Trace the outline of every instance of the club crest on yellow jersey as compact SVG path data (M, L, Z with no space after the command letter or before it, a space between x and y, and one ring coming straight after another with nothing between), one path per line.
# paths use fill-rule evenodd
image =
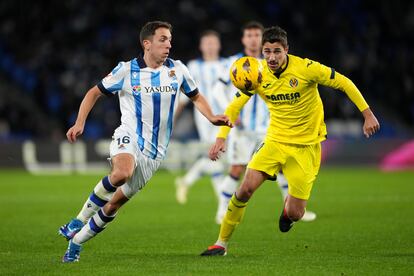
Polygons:
M291 78L289 82L289 84L292 88L296 88L298 85L298 80L295 78Z

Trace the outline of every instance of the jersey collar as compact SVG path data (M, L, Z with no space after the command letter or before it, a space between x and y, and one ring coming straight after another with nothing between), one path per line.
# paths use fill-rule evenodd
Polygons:
M137 60L137 62L140 69L142 69L148 67L145 62L144 57L143 59L143 54L141 54L136 58ZM163 64L163 65L168 67L172 67L173 65L170 59L168 57Z
M140 69L146 68L147 66L143 58L143 55L142 54L137 57L137 62L139 66Z

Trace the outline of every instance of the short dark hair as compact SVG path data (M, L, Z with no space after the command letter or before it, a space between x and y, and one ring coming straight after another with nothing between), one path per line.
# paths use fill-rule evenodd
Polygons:
M219 40L220 38L220 34L216 31L211 29L207 29L209 30L206 30L201 33L199 38L201 39L202 38L206 36L214 36L218 38Z
M263 34L264 28L264 27L260 22L256 21L250 21L246 23L242 26L241 32L242 31L243 34L245 30L252 29L260 29L262 32Z
M172 31L172 26L170 23L161 21L150 21L152 22L147 22L142 28L140 32L140 41L142 48L143 46L143 41L150 38L150 37L154 35L156 30L160 28L166 28L170 30L171 33Z
M287 33L285 30L278 26L271 26L273 27L266 28L264 31L262 39L262 45L263 45L267 42L272 43L279 42L284 48L288 47L288 42Z

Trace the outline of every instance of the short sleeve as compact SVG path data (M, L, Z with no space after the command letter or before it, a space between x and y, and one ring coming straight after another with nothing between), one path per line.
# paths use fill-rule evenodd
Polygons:
M198 94L198 91L196 83L194 79L191 75L188 69L182 62L178 61L177 60L178 65L182 71L183 75L183 79L180 88L181 90L186 96L191 97L192 97Z
M314 61L306 59L308 71L310 79L319 84L327 86L336 89L338 89L346 93L349 98L358 108L361 112L369 107L367 103L361 93L352 81L346 77L341 74L337 72L332 68L326 66Z
M309 79L316 83L322 84L323 85L327 85L331 80L335 79L335 70L320 63L306 58L305 60L306 64L306 69Z
M120 62L107 76L98 83L98 87L102 93L108 96L111 96L115 94L122 89L127 70L127 67L125 62Z

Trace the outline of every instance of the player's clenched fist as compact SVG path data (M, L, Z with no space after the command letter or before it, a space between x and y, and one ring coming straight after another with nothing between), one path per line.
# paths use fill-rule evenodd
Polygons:
M85 129L81 126L79 126L75 124L75 125L70 128L66 134L68 141L71 143L75 142L77 138L77 136L79 136L83 133L83 129Z

